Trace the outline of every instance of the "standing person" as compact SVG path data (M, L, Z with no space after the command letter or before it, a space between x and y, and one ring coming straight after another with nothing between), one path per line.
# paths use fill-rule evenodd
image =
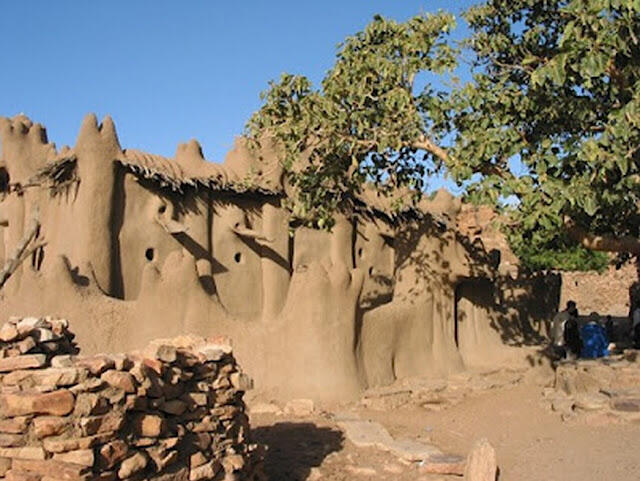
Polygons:
M571 312L577 312L576 303L572 300L568 300L565 310L559 312L554 316L552 324L552 340L555 351L562 357L566 357L566 352L565 337L564 333L565 325L571 316Z
M614 341L614 325L611 314L606 316L605 328L607 339L609 343L615 342Z
M582 345L578 322L578 312L574 302L574 307L569 312L569 317L564 326L564 341L567 351L567 358L574 359L579 357Z
M635 349L640 349L640 303L636 301L634 309L632 310L631 327L631 340Z
M636 303L635 307L632 312L632 317L631 334L633 338L637 326L640 325L640 303Z

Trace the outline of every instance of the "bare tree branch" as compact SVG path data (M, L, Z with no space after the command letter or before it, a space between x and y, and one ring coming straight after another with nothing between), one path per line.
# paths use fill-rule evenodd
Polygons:
M445 162L449 160L449 156L446 150L436 144L431 140L425 136L421 136L420 138L413 143L413 147L417 149L421 149L430 152L441 160Z
M585 248L598 251L629 253L633 255L640 255L640 239L632 236L625 236L617 237L603 236L590 233L586 230L578 225L569 217L565 217L564 220L565 227L570 237L577 241Z
M30 243L35 239L40 226L39 217L39 212L36 206L33 212L33 215L28 226L27 230L10 257L5 262L4 266L0 271L0 289L2 289L4 285L15 271L28 256L24 254L26 253Z

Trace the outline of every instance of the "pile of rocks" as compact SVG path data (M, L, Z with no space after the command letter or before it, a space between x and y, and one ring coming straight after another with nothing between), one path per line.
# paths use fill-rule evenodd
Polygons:
M202 338L189 336L153 342L145 351L114 355L76 356L67 321L28 318L12 321L1 328L0 391L0 480L19 481L158 480L198 481L206 479L245 480L260 479L261 453L257 446L249 443L249 426L242 397L244 390L251 388L251 381L238 367L233 357L229 340L225 338Z
M576 418L583 419L592 424L640 422L640 352L633 350L626 350L623 354L604 358L589 360L563 361L558 364L556 369L555 386L544 392L552 410L559 413L564 421Z
M25 368L35 368L42 367L51 356L63 354L76 354L78 350L73 341L75 335L68 330L68 321L61 319L28 317L23 319L13 318L0 327L0 360L4 360L0 364L4 369L0 367L0 371L11 370L12 363L25 364ZM13 357L13 361L5 359Z

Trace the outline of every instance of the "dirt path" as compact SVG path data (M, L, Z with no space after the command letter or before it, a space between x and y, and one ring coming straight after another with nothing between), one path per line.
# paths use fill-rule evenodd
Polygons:
M543 401L542 387L518 383L518 385L489 390L465 399L459 404L440 411L428 410L412 404L382 411L350 406L361 418L379 422L395 437L407 437L432 443L449 453L466 455L474 442L481 437L487 437L497 451L501 481L636 481L640 479L640 426L636 424L592 426L580 421L563 422L557 414L551 412ZM305 418L262 414L252 416L251 420L257 440L270 446L266 467L271 480L351 480L359 479L382 480L460 480L460 477L424 474L416 463L403 462L393 455L375 448L358 448L346 439L329 414L318 414Z

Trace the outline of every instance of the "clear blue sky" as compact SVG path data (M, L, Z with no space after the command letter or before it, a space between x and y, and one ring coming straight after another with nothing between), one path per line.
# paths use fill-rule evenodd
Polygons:
M333 62L336 45L346 36L362 29L377 12L400 21L418 13L447 9L455 13L459 23L457 38L465 33L464 22L458 15L472 1L364 0L330 0L311 2L287 0L261 1L217 1L115 0L107 1L33 0L29 2L2 2L0 9L0 30L3 40L3 53L0 59L0 116L12 116L21 112L47 127L49 139L59 145L73 145L82 119L89 112L94 112L101 118L108 113L114 118L122 145L172 157L178 143L194 138L200 141L207 159L220 162L252 112L260 106L259 93L283 72L305 74L317 83Z

